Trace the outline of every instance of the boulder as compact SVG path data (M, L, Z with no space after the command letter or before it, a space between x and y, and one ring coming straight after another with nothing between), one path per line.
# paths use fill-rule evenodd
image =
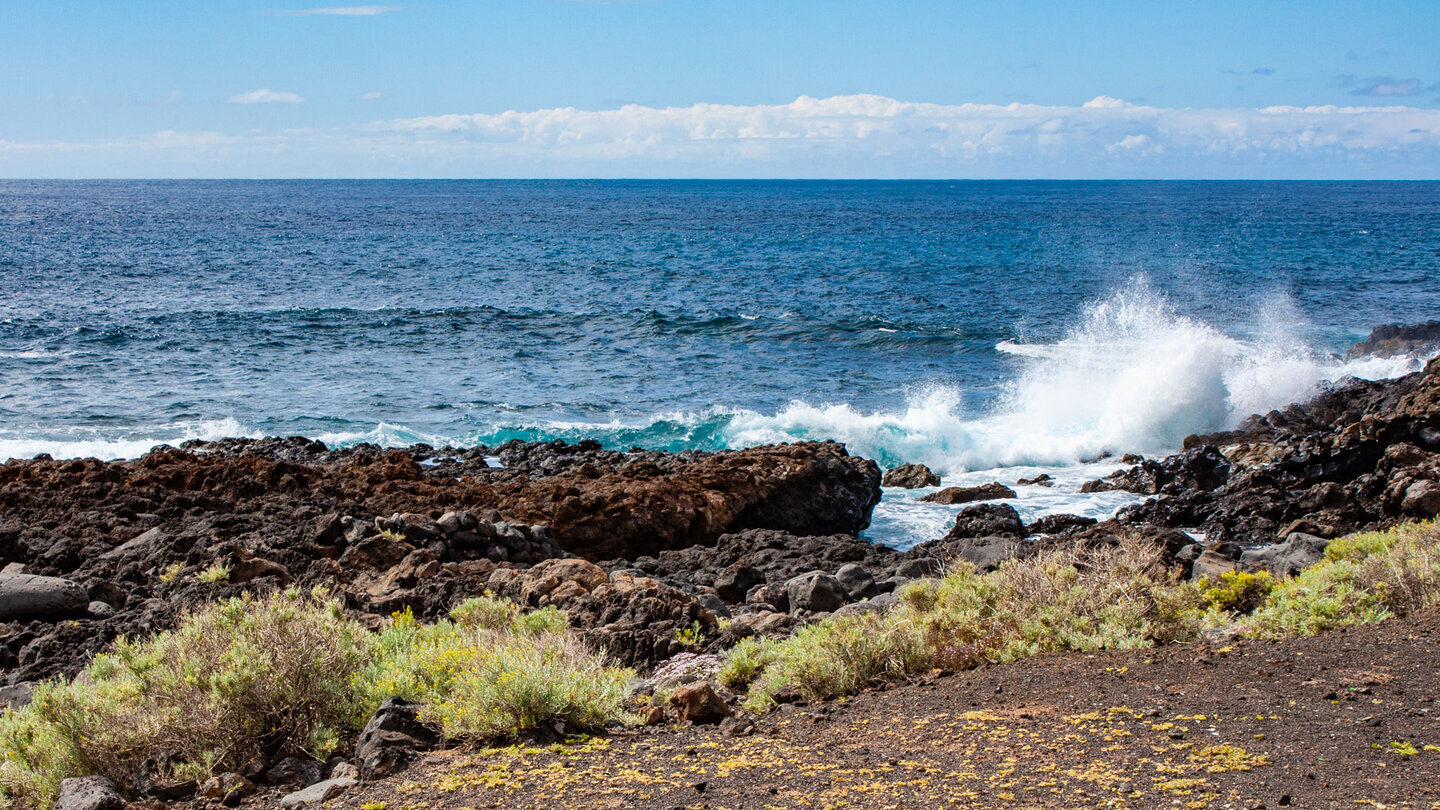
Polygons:
M1215 582L1225 573L1236 571L1239 567L1239 561L1243 551L1236 543L1222 542L1206 547L1195 559L1191 570L1190 579L1199 581L1203 577Z
M1288 536L1284 542L1244 551L1240 559L1240 568L1246 570L1267 570L1277 577L1293 576L1324 558L1324 553L1330 541L1322 537L1296 532Z
M882 487L896 487L910 489L939 485L941 478L923 464L905 464L894 468L886 472L882 481Z
M688 721L698 724L712 724L720 722L732 714L730 707L714 690L709 682L702 681L678 687L671 695L669 701L676 711L682 721Z
M720 598L733 604L743 603L751 589L766 582L766 577L760 570L748 565L734 565L720 572L715 579L713 587Z
M1031 523L1027 528L1030 534L1048 535L1059 534L1075 529L1085 528L1097 524L1097 519L1070 514L1054 514L1042 517Z
M863 566L856 563L847 563L836 571L835 578L842 586L850 600L856 600L865 598L875 593L875 577Z
M984 573L996 570L1006 561L1023 556L1032 548L1013 535L989 535L980 537L961 538L948 545L949 557L952 562L964 562L970 564L977 572Z
M969 537L978 537L994 535L1007 535L1019 538L1026 536L1026 530L1016 510L1008 504L981 504L968 507L957 514L955 523L943 540L946 541Z
M265 772L265 780L269 785L286 786L296 785L309 786L321 781L323 777L323 764L314 760L307 760L296 757L286 757Z
M319 782L301 790L288 794L279 800L280 807L287 810L312 804L321 804L339 796L351 787L358 784L357 779L341 777Z
M974 487L948 487L937 492L923 496L919 500L923 502L950 505L955 505L987 500L1010 499L1017 497L1016 491L997 482L993 482Z
M104 776L92 775L83 777L63 779L60 784L58 797L52 810L122 810L126 806L126 802L113 782Z
M1426 518L1435 516L1440 513L1440 483L1433 480L1421 480L1409 485L1405 492L1401 508L1404 513L1417 517Z
M87 613L90 601L87 591L77 583L66 579L28 574L16 574L0 578L0 621L19 619L38 619L53 621Z
M222 803L227 806L232 806L241 800L255 794L257 789L253 782L239 773L227 772L209 778L199 786L198 792L201 797Z
M354 761L364 779L375 779L385 777L402 769L417 757L419 752L433 749L440 741L440 733L419 721L418 714L421 704L392 698L385 701L365 725L356 743Z
M813 613L832 612L843 606L848 600L847 591L840 581L833 576L821 571L813 571L793 578L785 583L785 587L791 612L808 611Z
M897 578L906 580L939 576L943 573L945 567L942 561L933 557L919 557L905 561L896 567L895 574Z

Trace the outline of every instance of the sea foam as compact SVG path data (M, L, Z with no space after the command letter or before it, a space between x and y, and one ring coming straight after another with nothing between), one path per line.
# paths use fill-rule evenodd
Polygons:
M921 462L944 474L1025 465L1048 467L1075 464L1118 453L1164 454L1178 449L1186 435L1232 428L1247 416L1308 399L1328 383L1350 378L1387 379L1420 369L1422 360L1415 357L1344 359L1309 348L1293 331L1272 322L1259 324L1259 338L1234 338L1200 321L1180 315L1163 296L1139 284L1086 308L1080 323L1062 340L1048 344L999 343L997 350L1014 355L1025 367L998 404L984 414L966 411L960 390L933 386L913 392L901 410L864 413L844 403L823 405L795 402L773 415L737 413L724 432L732 447L806 438L832 438L846 443L851 451L889 464Z

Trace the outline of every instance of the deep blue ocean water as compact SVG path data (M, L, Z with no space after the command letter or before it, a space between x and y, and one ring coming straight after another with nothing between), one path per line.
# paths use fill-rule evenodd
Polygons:
M1327 379L1401 373L1404 363L1344 364L1333 356L1379 323L1440 318L1440 183L1088 182L330 182L0 182L0 455L135 455L156 442L225 435L301 434L335 442L497 443L509 438L597 438L614 447L715 448L794 438L834 437L883 462L924 461L951 475L1016 465L1065 466L1111 451L1162 452L1193 431L1212 429L1312 392Z

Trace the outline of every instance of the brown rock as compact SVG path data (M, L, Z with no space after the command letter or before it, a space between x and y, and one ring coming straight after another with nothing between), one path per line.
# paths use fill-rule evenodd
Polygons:
M711 724L720 722L733 713L728 705L714 690L709 682L702 681L677 688L671 695L669 701L676 710L681 720L702 724Z
M987 500L1008 499L1017 497L1016 491L997 482L993 482L975 487L949 487L922 497L918 499L923 502L951 505L955 505Z

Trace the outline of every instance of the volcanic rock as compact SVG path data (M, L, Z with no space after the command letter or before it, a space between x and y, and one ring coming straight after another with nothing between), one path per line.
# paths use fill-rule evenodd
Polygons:
M838 579L822 571L813 571L793 578L785 584L791 612L806 611L817 613L822 612L833 612L849 601L846 589Z
M417 719L420 704L393 698L385 701L364 726L356 743L354 761L364 779L377 779L394 773L406 766L422 752L433 748L440 742L440 733Z
M894 468L886 472L882 481L882 487L896 487L910 489L940 485L941 478L923 464L906 464Z
M702 681L677 688L670 696L669 701L676 710L681 720L701 724L712 724L720 722L732 714L730 707L714 690L710 683Z
M60 782L58 797L54 805L54 810L122 810L127 804L112 781L102 776L93 775L66 779Z
M1016 498L1016 493L1013 489L995 482L973 487L948 487L937 492L922 496L919 500L923 502L950 505L955 505L985 500L1007 499Z
M89 596L85 589L73 581L56 577L39 576L34 574L14 574L0 577L0 621L30 618L54 621L86 613L90 602Z

